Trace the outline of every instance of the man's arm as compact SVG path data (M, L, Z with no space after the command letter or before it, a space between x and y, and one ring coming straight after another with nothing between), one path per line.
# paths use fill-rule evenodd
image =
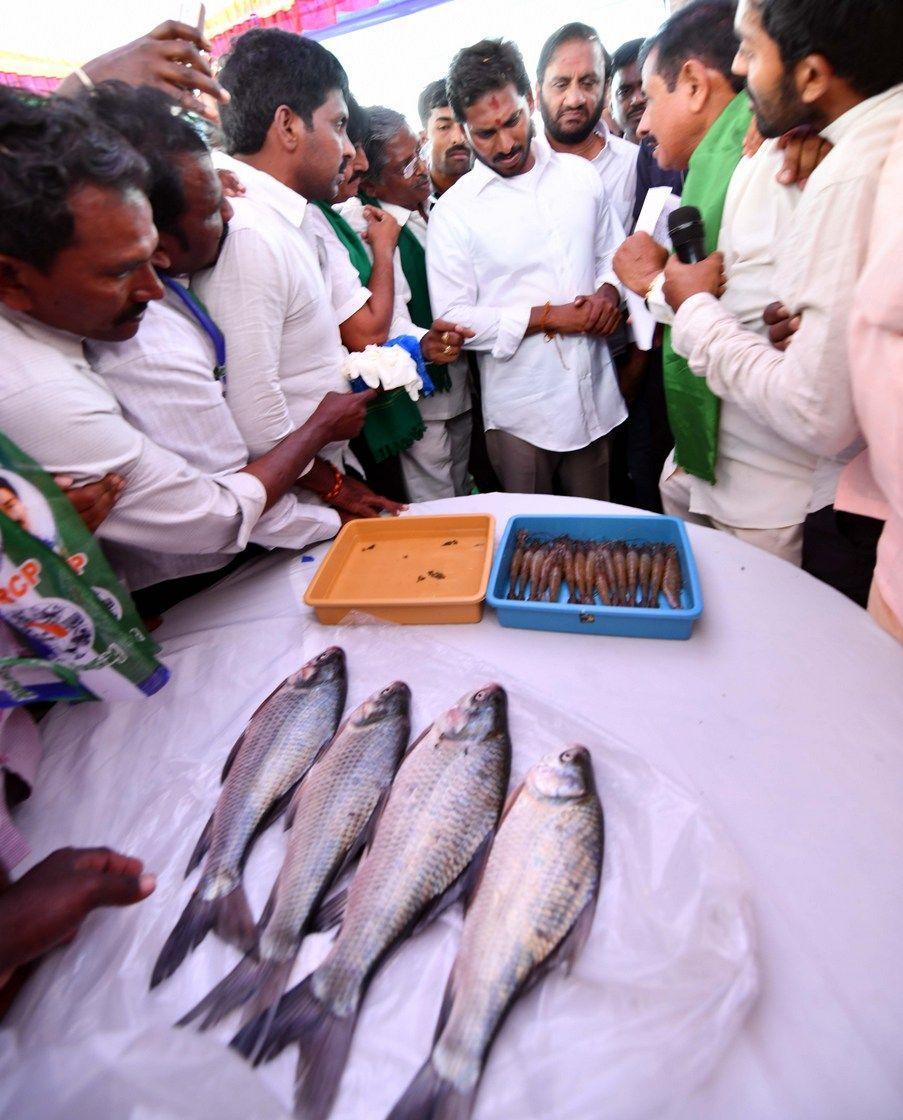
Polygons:
M394 218L386 212L374 207L365 207L363 212L367 222L367 229L363 236L370 246L372 253L372 271L367 284L370 294L368 301L353 314L339 324L343 344L349 351L362 351L368 345L382 345L388 340L395 307L394 259L400 228Z
M226 399L241 434L252 456L261 456L293 431L294 427L281 383L280 368L282 331L291 301L291 291L278 250L253 228L232 229L225 240L220 258L214 268L196 277L194 282L210 312L228 340L228 390Z

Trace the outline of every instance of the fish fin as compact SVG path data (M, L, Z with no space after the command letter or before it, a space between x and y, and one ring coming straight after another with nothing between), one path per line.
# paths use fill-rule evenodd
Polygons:
M256 997L255 1014L264 1010L279 999L287 984L294 961L270 960L258 961L248 954L238 964L219 984L175 1025L184 1026L204 1015L198 1029L203 1031L217 1024L231 1012Z
M218 908L223 899L205 900L195 891L160 952L152 973L150 988L154 988L175 972L185 958L207 935L216 924Z
M486 835L476 850L471 860L460 874L443 893L431 901L414 924L411 931L412 936L418 934L455 903L458 899L462 899L466 910L481 877L496 829L492 829Z
M233 890L216 901L215 920L215 931L221 939L248 953L256 949L258 938L257 930L242 883L239 881Z
M566 975L570 974L574 964L585 946L592 928L598 897L598 891L594 891L592 895L578 915L569 931L552 955L554 961L550 959L550 967L553 963L562 965Z
M225 783L229 773L236 759L240 749L245 739L246 733L243 731L230 750L223 767L220 778L221 784Z
M257 839L287 811L298 789L302 779L299 780L272 802L261 818L248 841L243 854L240 866L243 869L252 848Z
M448 978L444 992L443 998L433 1036L433 1046L437 1042L446 1025L453 1006L456 989L456 975L454 965Z
M214 815L212 813L202 831L188 862L184 875L186 879L199 864L209 849L212 839Z
M522 780L511 792L508 796L505 802L499 821L499 828L511 810L524 788L524 783Z
M314 1000L311 992L311 999L320 1010L317 1022L307 1024L299 1043L300 1051L296 1073L294 1103L296 1116L309 1120L326 1120L334 1103L348 1058L357 1018L356 1011L345 1017L336 1016Z
M283 827L284 831L289 831L292 827L294 823L297 810L298 801L303 783L299 782L292 788L291 797L285 811L285 817Z
M468 1090L460 1090L450 1082L443 1079L431 1061L427 1060L389 1114L386 1120L467 1120L472 1114L478 1087L478 1083Z
M347 888L342 888L329 895L322 903L313 917L309 927L310 932L325 932L341 924L344 918L344 914L347 903L348 892Z

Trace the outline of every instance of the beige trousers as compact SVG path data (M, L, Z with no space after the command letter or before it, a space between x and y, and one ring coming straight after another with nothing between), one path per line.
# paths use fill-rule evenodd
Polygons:
M738 528L690 511L690 488L687 473L677 468L668 478L661 478L660 489L664 512L688 522L718 529L789 562L798 567L802 564L803 524L769 529Z
M584 448L568 452L555 452L540 448L506 432L490 428L486 433L486 443L489 459L505 491L511 493L554 494L556 481L562 494L572 497L582 497L606 501L609 496L609 437L601 437Z

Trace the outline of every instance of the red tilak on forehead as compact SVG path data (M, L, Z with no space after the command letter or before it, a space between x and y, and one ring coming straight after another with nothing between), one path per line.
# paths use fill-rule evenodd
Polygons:
M495 95L491 96L489 104L492 109L498 111L500 106L498 98Z

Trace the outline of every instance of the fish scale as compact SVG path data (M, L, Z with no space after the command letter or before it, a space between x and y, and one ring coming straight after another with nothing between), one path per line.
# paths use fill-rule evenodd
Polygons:
M587 749L573 746L558 756L548 756L530 771L504 817L465 920L459 949L448 983L431 1055L391 1112L388 1120L423 1120L428 1117L452 1117L465 1120L471 1113L488 1051L508 1008L555 959L554 953L576 954L589 930L598 893L603 853L603 820Z

